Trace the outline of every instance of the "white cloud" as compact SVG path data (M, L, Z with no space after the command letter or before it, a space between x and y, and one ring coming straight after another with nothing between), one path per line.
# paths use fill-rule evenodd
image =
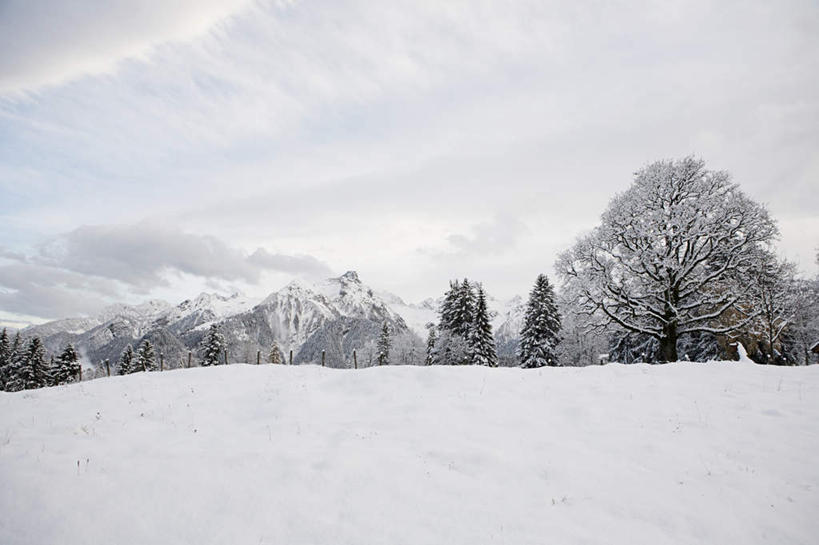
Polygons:
M80 2L33 2L26 0L7 0L0 5L0 58L0 94L17 94L36 91L43 87L66 83L84 75L110 73L122 59L142 58L164 43L190 40L200 35L221 21L247 7L248 0L180 0L166 2L145 0L91 0Z

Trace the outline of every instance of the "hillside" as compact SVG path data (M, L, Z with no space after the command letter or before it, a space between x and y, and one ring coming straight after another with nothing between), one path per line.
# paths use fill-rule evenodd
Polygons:
M349 371L307 366L238 365L133 375L0 396L0 544L175 543L481 544L604 543L702 543L814 543L819 531L819 463L819 367L788 368L726 363L521 369L388 367Z

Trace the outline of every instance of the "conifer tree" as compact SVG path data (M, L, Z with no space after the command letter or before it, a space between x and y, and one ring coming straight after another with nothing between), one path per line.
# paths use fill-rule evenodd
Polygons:
M6 377L5 390L13 392L23 390L24 388L24 383L19 376L20 367L23 357L23 349L22 342L19 331L15 335L10 347L6 372Z
M0 335L0 390L5 390L7 381L10 373L11 355L11 343L5 327Z
M281 364L283 359L282 354L276 341L274 340L272 344L270 354L269 352L268 359L269 363L274 364Z
M225 341L216 324L212 324L209 329L202 342L202 351L203 355L201 365L208 366L219 365L221 356L225 348Z
M482 286L478 285L473 321L471 325L469 343L469 347L471 363L477 365L483 365L493 367L497 367L498 361L491 323L489 317L485 295Z
M128 344L121 354L118 364L118 375L124 375L132 373L137 370L134 365L134 361L135 355L131 344Z
M39 337L33 337L28 346L23 353L15 370L15 375L12 380L13 382L13 391L33 389L44 387L50 384L51 378L47 366L45 349Z
M135 371L154 371L157 369L154 349L151 343L146 338L140 346L136 353L136 362Z
M70 383L78 379L80 369L79 358L77 353L73 345L69 343L52 365L52 372L54 384L58 385Z
M457 279L454 281L450 281L450 289L445 293L444 298L441 304L439 326L442 331L453 331L455 327L455 309L457 305L461 288L459 281Z
M558 365L557 352L557 347L560 341L559 333L561 326L561 321L555 298L554 290L545 274L540 274L537 279L528 301L521 336L519 354L521 366L525 368L532 368Z
M390 365L390 349L392 344L390 334L389 324L385 321L382 326L381 333L377 343L378 361L379 365Z
M436 344L437 340L436 327L434 323L428 323L426 326L428 330L428 335L426 348L425 365L432 365L436 363Z
M475 311L475 294L474 289L466 277L458 288L456 302L453 313L453 318L451 326L451 331L466 340L468 340L474 319Z

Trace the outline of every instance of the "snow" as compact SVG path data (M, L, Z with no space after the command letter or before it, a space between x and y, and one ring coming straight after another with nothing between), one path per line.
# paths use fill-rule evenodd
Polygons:
M429 323L437 323L439 319L438 311L421 305L409 304L402 301L388 300L387 304L389 308L393 313L402 317L409 329L422 339L426 339L428 334L426 326Z
M429 298L417 304L406 303L399 297L387 292L379 292L380 295L392 312L402 317L409 328L421 338L426 339L428 332L426 324L439 322L439 309L444 297L436 299ZM487 304L489 308L494 333L496 337L507 339L518 337L522 326L525 309L525 303L519 295L507 300L500 300L487 295Z
M819 530L819 463L819 366L799 368L680 363L660 366L614 364L584 368L515 369L386 367L354 371L305 366L239 365L131 375L42 390L0 395L0 544L39 543L262 543L405 544L678 543L815 543Z

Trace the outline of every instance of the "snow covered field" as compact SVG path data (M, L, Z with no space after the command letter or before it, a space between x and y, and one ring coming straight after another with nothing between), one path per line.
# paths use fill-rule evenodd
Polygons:
M351 371L304 367L238 365L116 377L70 386L0 395L0 544L144 544L148 543L325 544L640 543L816 543L819 538L819 367L786 368L734 363L521 370L517 369L388 367Z

